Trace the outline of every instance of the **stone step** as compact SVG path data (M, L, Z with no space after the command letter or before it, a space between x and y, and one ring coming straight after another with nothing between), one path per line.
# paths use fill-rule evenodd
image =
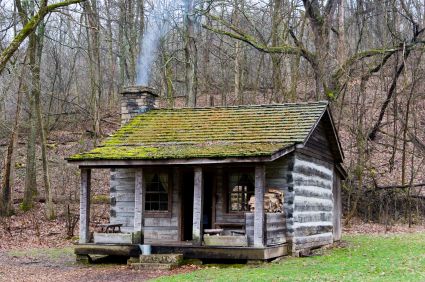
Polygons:
M176 264L178 265L182 263L183 259L183 255L181 254L153 254L149 255L140 255L139 260L140 263L148 263L167 264Z
M179 265L175 263L131 263L130 265L133 269L140 270L171 270L177 268Z

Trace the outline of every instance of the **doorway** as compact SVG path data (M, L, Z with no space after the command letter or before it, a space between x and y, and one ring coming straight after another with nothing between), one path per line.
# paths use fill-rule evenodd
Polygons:
M203 229L211 229L212 227L212 222L213 200L213 196L214 174L211 172L205 172L204 177L204 183L203 204Z
M189 170L183 171L182 176L181 186L182 204L182 220L181 224L182 232L182 241L192 241L193 219L193 205L194 183L194 172Z
M194 174L193 170L186 170L182 172L181 184L182 206L182 216L181 227L182 241L188 241L192 240L193 222L193 205L194 197L193 199L194 189ZM214 173L210 171L204 171L204 182L203 201L202 229L208 229L212 228L213 224L213 205L214 178Z

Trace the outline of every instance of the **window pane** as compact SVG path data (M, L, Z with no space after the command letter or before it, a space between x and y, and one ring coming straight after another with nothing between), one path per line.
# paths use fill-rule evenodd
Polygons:
M166 203L168 200L168 195L164 193L163 193L159 195L159 201L164 202Z
M254 177L253 173L246 173L239 172L235 173L231 173L229 176L229 211L249 211L248 203L251 196L254 195L254 190L255 186L254 181Z
M168 211L168 173L146 173L146 191L145 206L145 210L156 211Z

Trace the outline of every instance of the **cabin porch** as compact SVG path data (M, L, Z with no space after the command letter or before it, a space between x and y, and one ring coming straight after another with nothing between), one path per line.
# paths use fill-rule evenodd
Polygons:
M182 254L185 259L218 260L244 260L248 261L253 260L260 260L265 261L284 256L288 254L288 249L286 244L282 244L273 246L260 247L246 247L212 246L197 246L187 242L164 242L160 244L153 244L151 248L152 254ZM99 244L89 243L87 244L80 244L76 246L74 251L77 256L106 255L129 257L137 257L142 254L138 244Z
M158 211L152 212L146 209L150 167L140 167L112 168L111 181L111 224L121 224L122 233L101 233L90 231L90 176L92 167L81 167L80 230L80 243L75 249L76 255L103 254L121 254L129 257L140 254L139 244L148 244L152 246L152 253L160 253L181 252L186 258L225 259L257 259L266 260L276 257L286 255L288 250L285 237L286 222L284 213L267 213L264 208L265 180L266 165L256 163L247 165L232 164L225 166L208 165L200 166L162 166L169 174L168 205L163 212ZM256 197L254 212L245 211L233 212L225 205L230 201L227 182L229 178L229 171L240 171L252 171L252 197ZM242 205L247 205L248 193Z

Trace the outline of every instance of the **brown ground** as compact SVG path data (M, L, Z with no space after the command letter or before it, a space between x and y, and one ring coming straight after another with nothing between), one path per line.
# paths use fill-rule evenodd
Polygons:
M64 216L59 213L57 219L50 221L45 218L44 205L39 203L34 209L27 213L21 212L16 204L16 215L9 218L0 218L0 282L7 281L77 281L142 281L161 276L192 271L198 267L188 265L172 271L141 271L133 270L124 264L104 264L82 265L76 263L72 250L75 238L67 239ZM102 204L96 207L99 214L104 209ZM78 233L78 224L74 230Z
M25 255L20 254L16 255L14 252L0 251L0 281L23 281L27 282L34 281L64 281L68 282L73 281L115 281L113 282L143 281L161 276L187 272L195 270L196 266L187 265L171 271L142 271L134 270L125 265L110 264L92 265L80 265L76 263L73 255L69 253L53 258L43 255L33 253Z

